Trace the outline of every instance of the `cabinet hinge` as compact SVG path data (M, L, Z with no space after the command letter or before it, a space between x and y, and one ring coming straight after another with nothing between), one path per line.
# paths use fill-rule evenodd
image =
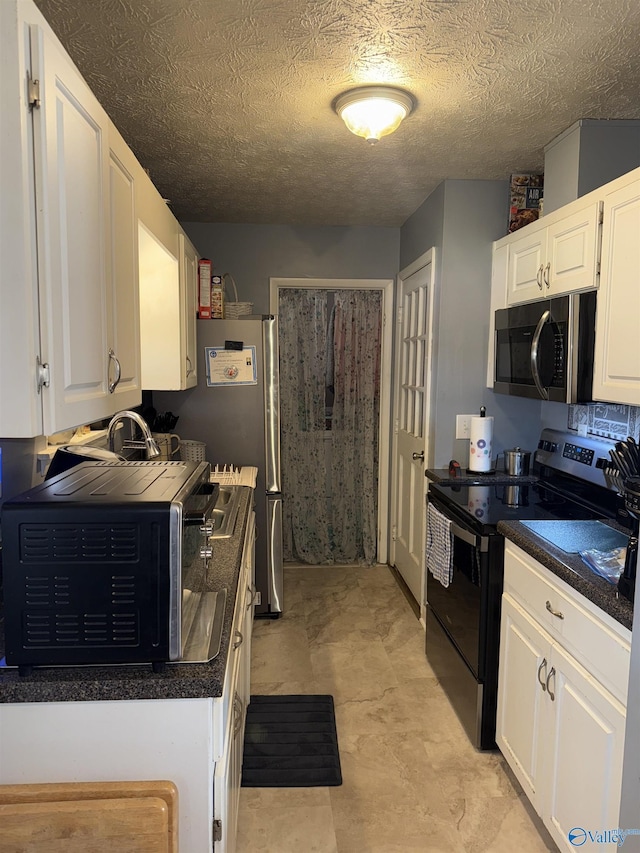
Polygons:
M599 276L601 272L601 263L602 262L598 261L596 263L596 268L595 273L596 271L596 276Z
M221 820L213 820L213 839L214 843L217 842L222 841L222 824Z
M36 356L36 371L37 391L39 394L43 387L50 387L50 373L49 364L41 362L40 357Z
M41 107L40 88L40 81L32 78L29 72L27 70L28 92L28 105L30 109L37 109Z
M261 591L256 591L254 600L254 604L257 605L261 605L262 601Z
M604 214L604 203L605 202L601 201L599 203L599 207L598 224L601 225L603 224Z
M403 315L403 307L402 305L398 305L397 310L397 323L400 324L402 323Z
M393 524L392 528L391 535L392 540L395 541L397 540L397 526Z

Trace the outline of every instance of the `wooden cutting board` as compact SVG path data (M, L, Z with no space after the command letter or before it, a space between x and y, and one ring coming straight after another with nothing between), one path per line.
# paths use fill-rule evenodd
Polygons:
M0 786L0 853L108 853L178 853L178 824L177 791L173 783L165 781L137 782L77 783L61 783Z

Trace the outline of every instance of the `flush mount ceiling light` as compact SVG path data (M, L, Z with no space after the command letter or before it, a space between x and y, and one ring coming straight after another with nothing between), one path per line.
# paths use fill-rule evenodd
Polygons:
M348 91L339 96L334 103L334 110L344 121L348 129L356 135L361 136L371 143L376 143L382 137L395 131L403 120L412 112L415 102L412 96L406 91L386 86L367 86Z

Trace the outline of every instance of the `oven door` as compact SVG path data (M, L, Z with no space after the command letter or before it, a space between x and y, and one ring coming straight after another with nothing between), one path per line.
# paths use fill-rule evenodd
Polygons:
M453 574L451 583L446 588L428 572L427 577L426 648L427 659L474 745L481 749L495 749L495 731L501 600L503 581L503 538L494 531L488 533L465 522L463 511L442 501L430 491L429 500L452 521L453 545Z
M453 537L453 577L449 586L445 587L429 573L427 577L427 602L431 611L448 637L478 681L484 681L486 670L485 654L487 626L486 621L489 587L489 565L488 561L489 537L479 535L456 521L452 521L451 530ZM446 516L451 519L452 512L430 495L430 501Z

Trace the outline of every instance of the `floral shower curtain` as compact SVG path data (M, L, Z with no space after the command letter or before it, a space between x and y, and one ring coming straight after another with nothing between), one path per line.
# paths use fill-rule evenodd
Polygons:
M377 533L378 441L382 295L379 291L333 290L333 307L327 323L328 290L282 289L279 300L281 387L281 412L284 549L285 560L297 560L314 564L375 562ZM325 409L327 386L334 394L331 433L326 430ZM331 435L330 463L327 471L325 440Z

